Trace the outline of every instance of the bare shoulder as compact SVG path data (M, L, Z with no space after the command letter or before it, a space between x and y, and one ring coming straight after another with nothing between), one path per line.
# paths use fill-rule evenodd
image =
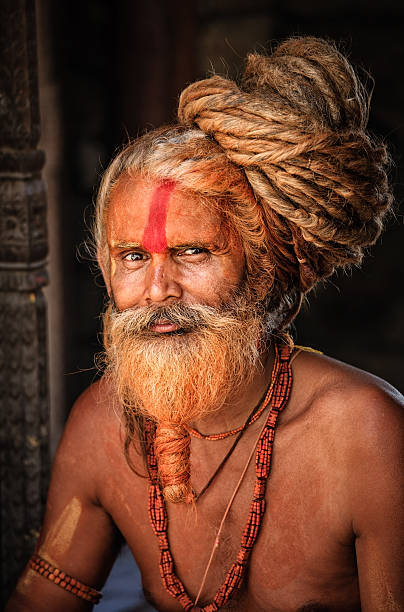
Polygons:
M116 398L111 382L104 376L92 384L78 397L73 406L70 415L69 420L77 420L75 419L85 420L90 419L93 424L103 424L112 420L118 415Z
M121 426L121 416L115 393L112 384L104 376L102 378L88 387L77 399L72 408L63 434L62 441L67 438L73 438L79 441L84 438L87 432L86 443L88 444L92 440L99 442L107 435L111 438L111 434L117 433Z
M404 508L404 398L397 390L384 380L359 369L325 356L306 352L299 355L293 364L294 376L294 387L291 399L295 404L285 428L293 432L295 440L300 440L304 450L317 470L322 470L329 485L334 506L338 509L339 515L345 517L347 524L352 524L356 535L368 531L370 520L374 529L379 528L381 516L390 516L392 525L395 517L402 517Z
M391 435L395 437L404 434L404 398L398 390L381 378L337 360L317 353L302 352L294 362L295 393L303 398L304 411L306 415L332 427L336 434L344 431L344 437L354 434L358 444L362 440L367 443L372 439L378 439L382 436Z
M111 445L121 448L122 426L113 391L110 384L104 377L85 390L74 403L62 435L55 458L53 469L53 478L63 479L63 475L69 474L76 482L78 486L81 481L87 492L91 493L89 482L95 486L99 479L98 475L102 472L104 464L108 460L106 456L106 448L111 449ZM92 497L97 497L94 489Z

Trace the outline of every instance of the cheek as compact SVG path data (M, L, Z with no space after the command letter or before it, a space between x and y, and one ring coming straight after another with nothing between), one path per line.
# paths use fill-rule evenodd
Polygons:
M235 267L232 265L218 264L212 268L202 268L184 271L182 275L181 282L187 294L191 296L193 302L196 300L214 306L219 306L222 301L226 301L236 288L242 283L244 276L244 270L242 265Z
M134 275L126 274L122 275L118 269L113 277L111 272L111 293L114 301L119 310L123 310L135 306L141 298L141 283L138 277L135 281Z
M232 262L232 266L227 266L224 271L224 277L228 283L238 286L243 280L245 276L245 261L244 254L241 252L235 255Z
M219 291L221 286L225 290L232 291L241 285L245 278L245 258L243 248L237 243L233 243L231 252L221 263Z

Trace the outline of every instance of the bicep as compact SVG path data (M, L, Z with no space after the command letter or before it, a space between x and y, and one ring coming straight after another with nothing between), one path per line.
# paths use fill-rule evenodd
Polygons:
M100 508L89 506L78 497L72 496L61 511L52 516L46 518L38 544L37 553L52 566L59 569L75 579L98 590L102 588L118 552L121 540L117 531L107 514ZM89 603L57 585L27 566L17 585L14 597L14 607L10 606L10 612L22 609L30 609L36 612L54 610L78 612L93 609ZM28 607L17 607L25 603Z
M366 425L371 431L365 442L356 455L351 478L351 485L353 504L353 523L356 536L356 550L362 610L366 611L381 610L404 611L404 422L402 408L385 405L381 402L379 408L380 412L374 422Z
M370 612L376 610L382 610L394 612L404 610L404 596L403 577L404 573L403 534L399 533L399 539L395 539L398 535L394 530L378 537L373 535L365 535L357 539L356 549L357 555L361 605L361 610Z
M402 492L404 483L396 482L396 490L392 491L386 487L382 487L383 491L376 487L375 498L369 501L369 508L361 523L360 532L356 539L356 549L362 610L366 611L381 610L404 610L404 501ZM379 495L384 495L384 499L380 499Z
M37 554L50 564L83 583L98 590L102 587L119 550L122 539L109 514L102 508L97 499L97 486L98 474L102 467L97 460L96 436L90 431L86 443L83 434L86 430L86 423L74 416L67 427L58 450L53 467L44 522L36 550ZM75 611L88 610L92 608L90 604L58 586L32 569L27 568L18 583L15 592L7 610L14 611L30 609L35 611L64 610Z
M57 536L52 523L49 531L45 531L37 553L51 565L84 584L100 590L104 583L119 549L119 540L114 531L94 514L83 510L76 527L72 523L59 523L61 530ZM19 581L13 597L14 605L9 608L10 612L21 609L25 610L29 609L38 612L53 610L78 612L93 609L89 603L57 585L27 566Z

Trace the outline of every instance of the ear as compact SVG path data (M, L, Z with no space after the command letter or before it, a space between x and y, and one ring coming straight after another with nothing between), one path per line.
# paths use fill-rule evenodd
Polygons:
M103 276L104 281L109 297L111 297L111 288L110 269L108 257L108 248L106 245L103 249L97 249L97 260Z

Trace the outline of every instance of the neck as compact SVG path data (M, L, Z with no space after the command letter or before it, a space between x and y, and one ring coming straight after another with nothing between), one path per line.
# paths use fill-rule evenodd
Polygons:
M229 398L221 410L207 415L200 419L191 422L190 425L203 434L211 434L230 430L243 424L253 408L257 405L268 387L271 377L272 370L274 362L274 351L272 345L262 352L260 361L250 382L244 386L244 388L238 390L236 395Z

